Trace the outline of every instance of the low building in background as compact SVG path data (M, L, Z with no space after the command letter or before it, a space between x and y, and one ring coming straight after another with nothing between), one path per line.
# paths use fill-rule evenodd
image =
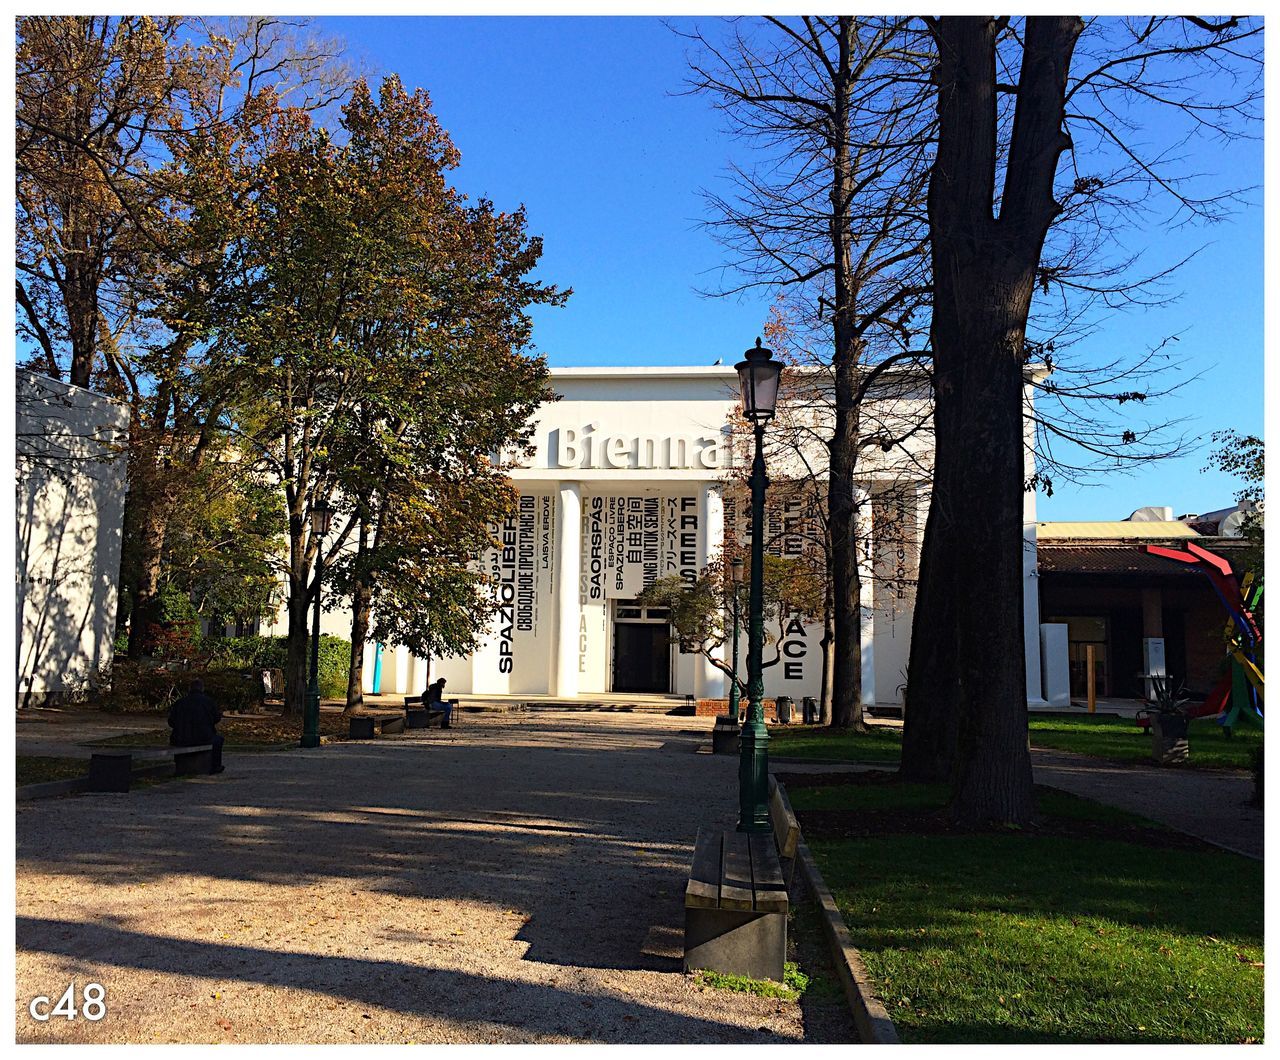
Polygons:
M1037 525L1040 610L1045 626L1065 626L1071 702L1082 704L1087 694L1087 658L1092 647L1096 695L1105 699L1142 700L1149 694L1150 673L1165 674L1197 698L1208 695L1225 671L1227 612L1211 581L1195 566L1177 563L1147 550L1148 544L1183 549L1189 541L1228 561L1239 575L1250 544L1238 534L1240 519L1227 519L1236 509L1175 519L1171 508L1143 508L1121 522L1048 522ZM1218 532L1225 522L1227 534Z
M119 402L20 368L16 377L17 694L19 707L84 696L112 661L126 485L128 409Z
M744 550L751 535L745 476L749 466L749 436L738 417L738 377L732 365L715 366L553 368L550 381L559 398L538 411L531 455L510 472L519 493L517 511L493 532L499 545L480 558L498 592L499 612L476 652L465 658L416 659L404 647L368 645L364 668L366 693L417 694L435 677L446 677L449 694L540 696L569 700L612 694L688 695L704 701L726 696L726 677L712 663L673 644L668 615L636 603L641 591L659 577L676 575L690 581L734 543ZM862 587L862 696L868 708L899 709L905 684L921 541L928 508L932 464L931 399L927 376L914 370L885 373L862 410L863 431L880 443L864 447L857 480ZM799 557L821 540L821 527L806 524L825 503L825 469L830 398L828 373L792 367L766 440L770 480L765 549L782 559ZM795 615L771 630L766 660L780 650L778 663L765 669L765 696L818 697L823 687L822 615ZM1028 700L1043 705L1035 569L1035 494L1025 495L1024 609ZM350 610L338 607L322 616L322 632L350 636ZM263 632L282 635L287 627L283 610ZM745 623L740 646L745 667Z

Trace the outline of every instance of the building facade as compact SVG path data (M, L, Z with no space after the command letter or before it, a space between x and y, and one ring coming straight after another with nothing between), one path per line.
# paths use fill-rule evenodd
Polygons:
M415 694L440 675L452 693L576 698L610 694L670 694L717 700L726 696L726 678L710 662L673 644L666 616L638 606L635 599L655 578L675 574L688 580L721 555L728 538L744 545L750 536L742 477L749 466L748 438L737 419L737 377L733 367L553 368L551 381L559 399L541 407L532 450L511 473L520 494L517 512L494 531L498 546L481 558L498 591L498 613L476 652L467 658L414 659L403 649L370 645L364 671L367 692ZM906 676L920 540L925 523L932 456L929 432L919 426L929 403L918 377L887 384L863 412L864 433L882 432L885 444L869 447L859 484L862 591L863 702L898 707ZM822 422L831 415L821 375L793 372L783 407L769 431L770 507L767 550L786 557L813 545L804 528L803 488L823 492ZM822 683L822 615L795 615L779 623L768 656L779 660L765 671L766 695L819 696ZM1028 696L1033 703L1042 702L1033 494L1027 494L1024 579ZM348 636L350 617L339 613L325 616L325 631Z
M112 661L126 488L128 411L121 403L42 375L18 369L16 395L17 693L20 707L82 697Z

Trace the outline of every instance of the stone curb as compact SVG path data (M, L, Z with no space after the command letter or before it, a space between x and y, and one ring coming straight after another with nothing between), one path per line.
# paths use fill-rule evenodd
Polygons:
M797 855L805 881L818 903L823 928L831 947L836 967L859 1034L864 1044L901 1044L896 1028L881 1001L876 997L865 968L831 892L827 886L802 835L797 847ZM778 787L785 805L791 809L784 785Z
M87 774L83 776L16 787L15 801L27 801L85 792L89 792L89 778ZM172 775L172 762L146 766L133 771L133 779L150 779Z
M858 760L815 758L791 757L782 755L776 756L770 753L769 759L771 766L775 764L782 766L809 765L819 765L842 766L862 770L894 769L895 765L891 763Z
M61 780L36 783L16 787L15 801L23 801L54 797L87 790L88 784L88 775Z

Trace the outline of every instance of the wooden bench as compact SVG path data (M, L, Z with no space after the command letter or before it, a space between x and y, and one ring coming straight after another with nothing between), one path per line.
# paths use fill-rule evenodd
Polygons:
M771 835L699 829L685 899L684 970L706 969L760 979L783 980L785 960L789 900L779 858Z
M149 749L126 749L94 751L91 755L88 778L88 790L96 792L128 792L131 786L133 759L172 759L175 775L194 775L211 773L213 744L184 747L172 747Z
M405 697L405 704L408 728L413 729L427 728L434 724L442 727L445 711L436 709L430 709L425 705L425 694Z
M771 775L769 779L769 810L776 848L782 865L786 885L789 891L793 879L798 846L801 834L799 824L775 778Z
M406 726L406 713L394 714L369 714L352 716L349 720L349 739L372 739L379 735L390 735L404 733Z

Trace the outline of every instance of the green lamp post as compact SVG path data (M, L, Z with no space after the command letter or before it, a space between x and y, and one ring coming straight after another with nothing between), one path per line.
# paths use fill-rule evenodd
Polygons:
M763 449L764 430L775 411L782 364L772 359L772 351L763 347L758 337L755 345L736 366L740 381L743 414L754 426L755 451L750 482L752 506L748 641L748 713L740 737L740 759L739 780L740 812L738 831L752 833L769 832L767 734L763 713L763 665L764 620L763 615L764 505L767 486Z
M312 506L310 515L313 534L317 542L313 622L312 629L309 685L305 700L303 733L301 741L301 747L316 747L320 745L319 723L320 707L319 670L319 653L322 579L323 575L323 554L322 541L329 531L332 512L326 500L320 499Z
M735 556L730 565L730 581L733 600L732 605L732 677L728 699L727 718L735 728L739 725L740 709L740 691L738 677L739 668L740 598L740 589L744 575L744 562L741 556Z

